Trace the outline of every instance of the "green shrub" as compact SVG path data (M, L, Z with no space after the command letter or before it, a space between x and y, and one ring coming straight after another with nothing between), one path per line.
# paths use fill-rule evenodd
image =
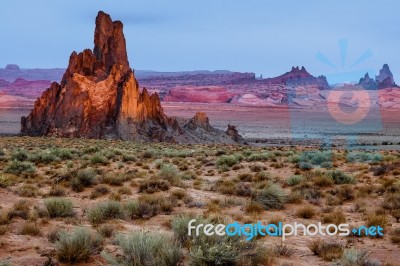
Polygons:
M107 161L107 159L99 153L94 154L91 158L90 161L93 164L105 164Z
M372 266L377 266L382 264L378 261L374 261L369 258L369 253L366 249L360 250L356 250L358 249L350 248L352 249L347 249L344 251L340 261L340 265L347 266L367 266L365 265Z
M37 170L31 162L26 162L14 160L10 162L9 162L6 167L4 171L5 173L16 174L31 174L35 172Z
M216 162L216 166L218 167L222 167L224 165L228 167L234 166L233 165L238 163L239 161L235 156L231 155L224 155L220 157L219 157Z
M253 195L253 200L257 202L263 206L265 210L274 209L282 209L287 199L287 194L279 185L275 184L271 184L265 188L255 192Z
M11 159L14 160L23 162L24 161L28 159L28 153L23 149L16 149L18 150L14 150L11 156Z
M140 182L139 187L139 192L153 193L159 191L165 191L169 189L170 187L170 183L166 180L154 178L151 178Z
M0 173L0 188L6 188L12 185L13 185L14 181L14 179L9 176L6 175L2 173Z
M159 177L168 181L171 185L176 186L181 186L182 181L177 169L174 165L168 164L162 164L160 168L160 170L158 174Z
M305 179L304 178L304 177L300 175L294 175L290 177L286 181L289 186L294 186L298 184Z
M71 235L64 231L58 232L58 239L55 244L56 248L56 252L58 260L63 263L69 263L71 264L86 261L92 253L93 254L96 250L98 250L101 244L101 240L93 236L88 229L82 228L76 228Z
M139 217L140 217L140 212L139 203L135 200L130 200L126 202L125 202L123 206L124 209L127 217L131 219L135 219Z
M74 211L73 210L73 205L71 201L67 199L63 198L49 198L44 201L45 206L50 217L50 218L67 217L71 217L75 215Z
M246 241L243 237L221 236L216 235L210 236L202 235L198 236L193 240L189 251L190 261L190 265L196 266L211 265L271 265L273 261L272 251L266 249L259 245L257 241Z
M182 255L180 244L172 238L166 235L159 233L146 233L142 231L140 232L135 232L127 236L119 235L116 238L116 243L121 248L123 255L117 257L102 251L102 255L106 260L109 265L118 266L124 265L137 266L147 265L168 266L175 266L181 261Z
M333 180L335 184L351 184L355 183L355 179L351 176L346 174L339 170L332 170L326 172L326 176L332 179Z
M124 212L121 203L111 200L109 201L103 202L98 204L94 207L90 208L87 213L88 218L91 223L94 224L100 224L110 219L120 219L124 218Z

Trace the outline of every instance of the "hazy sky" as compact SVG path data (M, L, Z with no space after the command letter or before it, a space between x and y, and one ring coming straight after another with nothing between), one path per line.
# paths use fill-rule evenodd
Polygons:
M166 71L191 70L214 70L225 69L235 71L252 72L267 77L281 74L289 70L292 65L304 66L314 75L324 74L346 82L352 76L359 76L368 69L374 75L384 63L388 63L396 79L400 82L400 33L399 20L400 2L395 0L368 1L364 0L302 0L273 0L197 0L112 0L0 0L0 68L9 63L15 63L24 68L66 67L71 52L93 47L94 20L99 9L109 13L114 20L121 20L124 24L124 29L131 66L136 69ZM316 56L319 52L324 55L336 68L328 65L327 60L317 60ZM352 66L363 53L361 63ZM342 53L339 47L338 40L342 40Z

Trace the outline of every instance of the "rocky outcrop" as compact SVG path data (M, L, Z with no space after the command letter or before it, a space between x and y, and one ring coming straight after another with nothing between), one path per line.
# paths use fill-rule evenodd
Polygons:
M77 137L94 138L116 138L125 140L187 142L202 143L206 142L219 143L228 143L235 142L230 136L211 127L207 117L204 113L200 113L188 122L180 122L176 119L167 117L162 109L159 96L155 94L150 95L145 88L141 91L133 71L129 65L122 23L118 21L112 21L109 15L99 11L96 21L93 50L87 49L80 53L73 52L70 57L68 66L60 83L54 82L50 86L35 103L33 110L28 117L21 117L21 133L25 135L36 136Z
M261 81L262 83L275 84L282 84L295 87L295 86L308 85L317 85L321 89L328 89L329 85L325 76L314 77L306 70L304 66L300 67L302 68L296 67L292 67L291 71L287 72L280 76L272 78L265 79Z
M180 134L179 129L172 119L167 118L164 114L157 95L149 95L146 90L139 92L139 87L128 61L122 23L118 21L113 22L108 14L100 12L97 17L93 51L88 49L80 53L73 52L70 57L69 64L60 84L54 82L35 103L34 109L28 117L23 117L21 121L22 126L21 133L27 135L39 135L69 137L107 138L120 138L126 140L140 139L144 140L173 141L175 134Z
M370 78L368 73L366 73L364 77L360 79L358 85L361 85L364 89L369 90L376 90L378 87L377 82L374 80Z
M206 113L202 112L197 112L195 116L185 125L185 128L192 130L196 130L197 128L201 128L207 131L217 131L213 128L212 128L209 122L209 118L207 117Z
M376 76L376 82L378 83L378 87L379 89L383 89L392 87L396 87L396 85L393 78L393 74L392 74L388 65L389 64L384 64L382 69L380 71L378 76Z
M239 134L237 128L236 130L236 126L230 125L228 125L228 130L227 128L226 134L231 137L234 141L241 143L244 142L245 144L243 137Z

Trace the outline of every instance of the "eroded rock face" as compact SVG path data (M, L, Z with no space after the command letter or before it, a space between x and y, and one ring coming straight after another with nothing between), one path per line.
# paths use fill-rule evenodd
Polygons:
M133 72L130 68L127 55L122 23L118 21L113 22L108 14L100 12L97 17L93 51L88 49L80 53L73 52L70 57L69 64L60 84L54 82L35 103L34 109L29 116L21 118L21 134L37 136L38 135L69 137L107 138L120 138L126 140L141 139L146 140L173 141L174 134L180 134L179 128L173 119L167 118L164 114L157 94L149 95L145 89L141 93Z
M378 76L376 76L376 81L378 84L378 88L381 89L393 87L397 86L396 85L394 82L393 75L389 68L388 64L384 64L382 69L380 71Z
M215 131L215 129L211 127L210 122L209 124L209 119L206 114L207 113L201 112L197 112L195 116L185 125L185 129L186 128L193 130L198 129L196 128L201 128L207 131Z

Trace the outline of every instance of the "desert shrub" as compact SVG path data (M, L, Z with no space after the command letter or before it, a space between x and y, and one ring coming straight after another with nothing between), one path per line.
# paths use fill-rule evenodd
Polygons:
M14 160L10 162L9 162L4 170L5 173L16 174L31 174L35 172L37 170L31 162L27 162L15 160Z
M240 173L237 177L240 181L245 182L251 182L253 178L252 174L248 173Z
M174 165L168 164L162 164L160 168L160 170L158 174L158 177L166 180L172 185L175 186L181 186L182 182L179 173L177 169Z
M178 264L182 257L182 252L179 243L171 237L160 233L146 233L142 231L140 232L135 232L126 236L122 235L118 235L116 238L116 243L121 249L123 253L122 255L117 257L102 251L102 256L104 257L108 264L116 266L125 265L137 266L148 265L173 266Z
M73 205L71 201L67 199L63 198L49 198L44 201L45 206L50 217L50 218L67 217L71 217L75 215L74 211L73 210Z
M250 155L246 158L246 160L251 162L252 161L265 161L273 157L273 154L272 154L268 152L263 152L265 153L254 153Z
M189 240L194 238L193 237L194 233L193 231L190 237L188 234L188 227L189 221L195 219L196 221L193 225L203 224L207 223L205 219L201 217L196 217L191 215L183 214L185 215L174 216L171 222L171 227L174 233L176 238L180 241L182 245L186 245Z
M0 225L6 225L10 223L11 221L9 214L9 213L0 209Z
M73 157L71 151L72 150L61 148L56 148L51 150L51 153L55 155L61 159L64 160L72 159Z
M79 170L76 175L76 177L83 186L87 187L92 185L95 184L96 178L96 172L95 170L91 168L86 168L88 169Z
M378 226L385 227L388 223L389 221L387 216L383 214L368 214L366 218L366 226L369 227L374 226Z
M37 196L39 192L37 187L33 186L35 185L27 184L23 184L23 185L18 187L16 191L17 194L22 197L33 197Z
M27 222L26 224L25 222L19 232L22 235L38 236L42 235L41 234L40 226L36 225L36 224L31 222Z
M87 211L87 215L89 220L92 224L100 224L110 219L120 219L124 218L124 211L122 206L121 203L117 202L118 201L108 200L110 201L103 202L98 204Z
M339 170L332 170L326 172L326 176L332 179L333 180L335 184L351 184L355 183L355 179L351 176L346 174Z
M394 194L390 194L386 195L383 201L383 208L390 210L400 210L400 193L392 193Z
M369 252L365 249L361 250L357 250L357 249L352 248L350 249L346 249L343 254L340 261L340 265L347 266L378 266L382 264L377 261L371 260L369 256Z
M320 239L316 239L311 241L308 246L311 251L316 255L320 257L326 261L331 261L337 259L341 257L343 253L343 247L340 243L332 242L326 242Z
M31 154L28 157L29 161L37 163L43 163L47 164L61 160L56 155L47 151L42 151L42 152Z
M330 213L326 213L322 215L322 222L325 223L332 223L338 225L346 222L346 217L342 210L338 209Z
M252 196L254 201L257 202L263 206L265 210L274 209L282 209L287 199L287 194L279 185L275 184L271 184L265 188L255 192Z
M102 225L97 229L99 234L103 237L105 238L109 238L113 236L115 229L115 227L113 225L105 224L103 225Z
M276 244L274 248L274 253L278 255L279 256L289 257L293 255L294 253L294 249L288 245L283 243L279 243L281 244Z
M66 195L66 192L64 188L63 190L63 188L59 186L54 186L56 187L52 187L51 190L50 190L48 195L52 197L62 197Z
M0 261L0 266L12 266L11 262L4 260L5 261Z
M0 174L0 188L6 188L12 185L13 185L14 181L14 180L11 176L1 173Z
M211 265L271 265L273 261L272 251L266 249L259 245L257 241L247 241L243 238L239 237L226 236L215 236L217 235L210 236L200 235L192 241L189 253L190 259L190 265L196 266Z
M122 186L125 181L126 181L124 176L119 174L109 173L108 173L102 178L102 182L108 184L112 186Z
M220 157L219 157L216 162L216 165L218 168L224 166L224 165L228 167L234 166L233 165L238 163L239 161L235 156L231 155L224 155Z
M99 197L107 194L110 193L110 189L108 187L101 185L97 185L99 186L96 186L93 190L90 195L90 199L95 199Z
M30 205L29 201L24 200L20 200L15 203L14 204L12 210L9 211L8 214L9 219L12 219L16 217L19 217L25 220L29 218Z
M325 175L320 175L316 176L312 179L315 185L316 185L320 187L329 187L333 185L334 183L334 181L329 177Z
M107 158L106 158L99 153L94 154L90 159L90 162L93 164L103 164L107 163Z
M380 154L375 153L357 152L352 152L347 155L347 162L359 162L363 163L368 162L377 163L383 160L383 156Z
M154 178L150 178L140 182L139 187L139 192L153 193L159 191L165 191L169 189L170 187L170 183L166 180Z
M391 233L390 235L390 239L392 243L399 244L400 244L400 228L394 228Z
M244 209L247 214L256 213L258 214L263 212L264 211L264 207L259 203L254 201L249 201L244 207Z
M335 188L331 191L332 194L337 196L341 202L342 201L353 200L355 196L354 195L354 188L351 186L347 184L343 185L342 185Z
M304 169L311 169L317 166L325 168L331 168L332 166L332 161L334 156L332 152L330 151L306 151L301 153L298 159L298 162L299 168Z
M296 215L301 218L307 219L311 219L315 214L315 209L312 207L307 205L307 206L302 207L297 210Z
M290 177L286 181L289 186L294 186L298 184L302 181L304 180L304 176L300 175L294 175Z
M124 153L122 156L122 161L125 162L136 162L137 160L137 158L133 155L132 154Z
M73 264L78 262L87 261L90 255L94 253L99 248L101 240L91 234L89 230L84 228L77 228L70 234L64 231L58 232L58 240L55 244L57 257L60 262Z
M167 214L171 213L173 209L173 205L170 199L164 197L160 195L146 194L140 196L138 200L139 206L139 212L140 218L149 218L156 215L160 213L164 213Z
M135 219L141 216L139 205L138 201L134 200L130 200L126 202L125 202L123 206L124 209L127 217L131 219Z
M14 160L20 161L22 162L27 160L29 155L28 154L24 149L16 149L16 151L15 149L11 155L11 159Z

